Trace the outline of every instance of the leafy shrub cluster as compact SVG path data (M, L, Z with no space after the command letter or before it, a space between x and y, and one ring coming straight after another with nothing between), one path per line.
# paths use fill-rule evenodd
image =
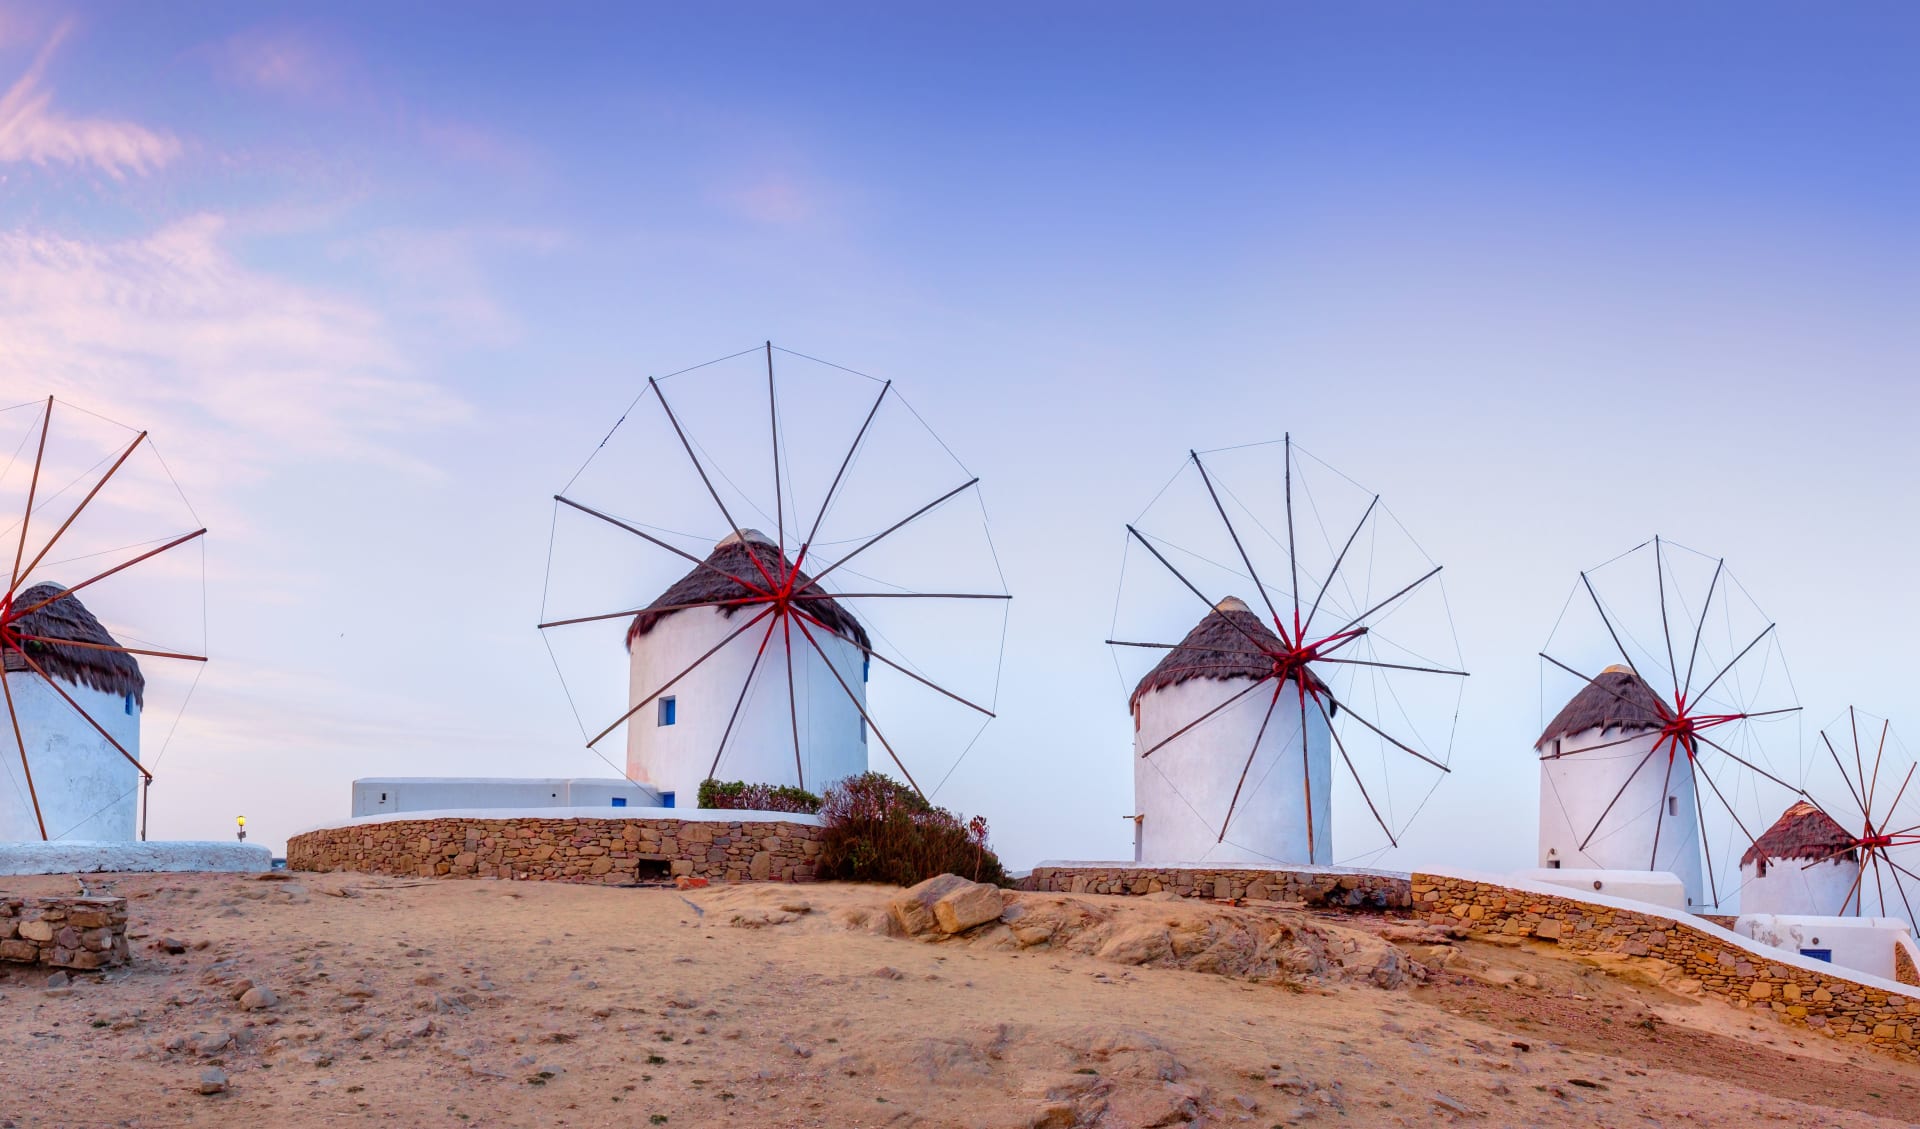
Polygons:
M908 886L946 872L1000 885L1009 884L1001 862L988 846L988 826L983 816L965 822L948 810L935 807L914 790L881 774L870 772L847 779L829 790L818 811L825 828L817 872L822 879L889 883Z
M723 782L710 777L699 785L697 807L704 809L751 810L807 814L815 814L821 809L823 801L819 796L798 787L751 784L741 781Z

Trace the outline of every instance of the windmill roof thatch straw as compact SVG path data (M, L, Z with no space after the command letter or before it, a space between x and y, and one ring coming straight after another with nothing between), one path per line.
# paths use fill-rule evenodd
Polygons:
M129 654L26 640L22 644L34 661L50 676L107 693L132 696L143 706L144 678L134 657ZM120 645L75 596L66 596L14 620L12 628L27 635L115 646ZM27 609L66 590L57 583L39 583L15 595L13 605ZM4 650L4 669L8 674L32 671L21 656L9 647Z
M1790 806L1773 825L1751 845L1741 858L1741 866L1751 865L1761 858L1777 860L1811 860L1843 857L1857 862L1856 839L1819 808L1805 800Z
M1286 651L1286 645L1239 598L1227 597L1210 612L1140 680L1129 699L1129 709L1147 692L1174 686L1196 678L1226 680L1238 678L1264 679L1274 675L1275 661L1256 650ZM1311 687L1325 694L1327 686L1309 671L1307 675Z
M1595 729L1605 732L1611 730L1659 729L1665 724L1666 708L1655 691L1629 668L1615 664L1605 669L1569 701L1548 725L1536 743L1536 750L1559 738Z
M694 568L635 616L626 635L629 649L636 638L650 633L659 622L676 612L667 609L692 604L722 604L726 601L753 599L756 594L738 581L764 588L765 580L754 558L775 578L783 577L793 565L765 535L756 530L746 530L739 536L730 534L716 545L703 566ZM869 635L853 615L832 599L807 599L794 605L835 632L867 652L871 647ZM823 592L806 572L799 573L792 590L795 595ZM718 607L722 615L729 616L751 605L742 604Z

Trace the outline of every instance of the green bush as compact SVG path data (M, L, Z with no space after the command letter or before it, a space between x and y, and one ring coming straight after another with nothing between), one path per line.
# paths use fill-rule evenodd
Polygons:
M829 789L818 811L825 826L817 873L821 879L889 883L908 886L946 872L1004 886L1009 883L999 859L989 847L987 821L979 815L964 823L952 812L933 806L916 791L883 775L870 772L847 779Z
M749 810L814 814L820 810L823 801L819 796L798 787L751 784L741 781L723 782L709 777L699 786L697 806L704 809Z

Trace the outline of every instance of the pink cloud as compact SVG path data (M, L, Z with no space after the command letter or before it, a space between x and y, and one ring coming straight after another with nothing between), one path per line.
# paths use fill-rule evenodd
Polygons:
M364 304L248 268L229 251L223 219L202 214L127 240L96 242L27 231L0 231L0 384L54 392L149 423L185 442L224 450L228 473L252 477L288 459L326 457L373 461L411 471L428 471L399 450L414 432L466 419L467 406L437 386L418 378L380 313Z
M225 82L302 105L350 114L369 122L374 128L399 133L412 145L441 158L468 164L486 165L522 173L536 164L527 149L473 123L442 117L422 110L377 80L353 51L321 34L288 28L256 28L230 36L197 52L210 60L215 74Z
M0 97L0 162L29 162L43 166L54 164L97 167L118 180L130 173L141 175L159 169L179 156L182 147L174 137L126 121L66 116L53 107L51 91L43 88L46 66L71 26L63 23L40 49L26 72Z
M334 103L350 102L365 91L365 77L347 55L313 37L286 30L253 29L232 36L208 49L216 74L234 84L261 91L294 97L304 100Z
M33 19L23 10L0 5L0 48L32 42L43 34Z
M821 207L815 194L788 175L776 173L743 187L722 193L722 199L727 205L747 218L765 224L783 226L796 226L810 222L818 216Z

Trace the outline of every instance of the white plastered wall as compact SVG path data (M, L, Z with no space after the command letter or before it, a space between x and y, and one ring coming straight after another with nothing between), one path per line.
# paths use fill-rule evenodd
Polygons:
M1684 755L1674 757L1669 775L1667 747L1647 759L1659 735L1652 731L1617 745L1624 735L1618 730L1591 729L1550 742L1539 751L1541 773L1538 865L1543 868L1670 872L1680 879L1692 909L1704 909L1711 900L1703 883L1698 822L1692 778ZM1591 752L1581 751L1600 745L1611 746Z
M1326 721L1310 700L1307 704L1307 752L1302 762L1300 702L1293 682L1284 682L1263 736L1260 729L1274 700L1272 682L1262 685L1143 759L1140 754L1250 686L1252 679L1196 678L1141 695L1133 759L1136 811L1139 815L1140 860L1145 863L1208 862L1326 864L1332 861L1331 744ZM1307 781L1310 776L1313 849L1309 855ZM1220 833L1231 803L1234 811L1223 842ZM1245 782L1236 804L1233 796L1245 769ZM1248 766L1257 736L1260 747Z
M49 839L57 841L130 841L135 839L140 773L38 674L29 671L6 674L36 795ZM41 837L20 756L9 726L0 739L0 841L39 841ZM134 757L139 757L140 706L126 698L62 680L59 685Z
M1912 938L1906 922L1888 918L1742 914L1735 923L1735 932L1770 947L1805 956L1808 949L1830 951L1832 965L1891 980L1895 973L1895 946Z
M789 706L785 630L775 627L716 772L714 758L771 616L724 646L666 692L675 699L675 723L661 726L658 700L645 706L628 721L627 773L635 782L675 795L676 807L694 807L698 785L712 773L720 779L772 785L798 785L818 794L841 779L866 771L869 763L865 723L859 710L865 706L865 656L858 646L816 625L809 625L814 640L833 661L831 669L797 627L792 628L792 661L800 756L796 766L793 710ZM718 609L696 608L669 614L632 642L629 704L648 696L757 614L751 608L725 615ZM835 677L834 669L861 705L857 708Z
M1807 864L1809 860L1791 859L1767 859L1765 874L1759 874L1759 860L1741 865L1740 911L1745 914L1828 916L1837 915L1850 907L1856 912L1860 909L1857 881L1861 871L1858 861L1842 857Z
M460 809L559 807L612 807L613 798L625 799L627 808L653 807L661 802L657 792L621 779L409 777L359 778L352 783L352 814L356 817L392 813Z

